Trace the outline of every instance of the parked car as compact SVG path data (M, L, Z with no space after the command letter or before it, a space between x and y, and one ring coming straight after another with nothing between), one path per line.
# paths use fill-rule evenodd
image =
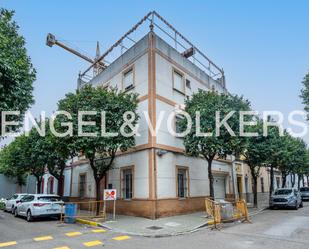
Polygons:
M60 216L63 211L63 205L64 203L58 195L44 194L30 194L32 195L27 195L23 197L17 205L14 210L14 214L16 218L18 216L22 216L26 217L27 221L29 222L38 217L60 217Z
M5 204L5 211L12 212L12 214L14 213L14 209L18 203L19 203L22 198L28 194L26 193L17 193L19 194L15 194L10 198L8 198Z
M305 200L309 200L309 187L301 187L300 190L301 197L303 201Z
M0 210L4 210L5 212L5 208L7 200L3 198L0 198Z
M293 208L297 210L299 207L303 207L303 205L300 193L297 189L287 188L279 188L281 189L277 189L272 195L270 201L270 208L280 207Z

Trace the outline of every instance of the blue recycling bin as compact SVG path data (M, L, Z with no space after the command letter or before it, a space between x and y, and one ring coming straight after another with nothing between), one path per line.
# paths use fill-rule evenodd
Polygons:
M74 217L76 217L77 209L77 204L69 203L70 204L65 204L65 213L64 222L67 223L74 223L76 222L76 218Z

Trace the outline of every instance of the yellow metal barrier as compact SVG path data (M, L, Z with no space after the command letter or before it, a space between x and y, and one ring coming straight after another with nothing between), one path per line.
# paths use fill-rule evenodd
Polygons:
M206 214L210 217L214 219L214 224L215 228L218 228L218 225L222 224L223 222L227 222L231 221L238 220L246 221L251 223L249 216L247 205L245 200L240 200L233 202L229 202L228 205L232 205L232 213L231 217L227 218L223 218L222 216L223 210L222 206L225 205L225 204L214 201L208 198L205 199Z
M105 217L105 210L104 201L102 200L100 201L92 201L72 202L65 202L62 206L62 211L60 219L61 222L63 222L65 217L74 218L87 219L100 218L104 219ZM73 216L65 216L65 205L67 205L68 204L75 204L76 206L76 214Z

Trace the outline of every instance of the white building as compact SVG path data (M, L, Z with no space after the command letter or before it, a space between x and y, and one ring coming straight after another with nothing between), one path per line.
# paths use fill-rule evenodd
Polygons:
M195 158L184 155L183 139L175 137L169 133L167 125L169 114L183 105L186 98L199 89L226 92L224 73L195 47L170 26L167 27L174 32L176 38L169 42L157 34L161 31L158 27L156 22L150 22L150 31L112 62L101 72L86 83L96 86L111 86L123 91L139 93L138 113L140 114L139 129L140 136L136 136L136 146L128 152L120 153L115 160L114 168L108 172L106 185L110 188L116 188L118 194L117 209L119 213L153 218L190 212L204 210L204 198L209 196L209 185L207 169L207 162L201 158ZM95 185L91 168L85 159L79 157L66 171L64 192L73 200L85 200L95 198ZM232 160L215 160L213 164L213 171L215 178L215 196L222 199L233 196ZM149 113L149 118L154 128L158 127L157 132L152 136L147 124L144 112ZM159 17L154 13L150 13L147 20ZM187 50L183 49L179 40L185 41ZM161 112L166 112L160 125L159 121ZM85 83L82 77L79 80L79 88ZM172 121L174 126L179 117L175 116ZM205 67L201 62L202 58L205 62ZM106 184L102 182L102 190Z

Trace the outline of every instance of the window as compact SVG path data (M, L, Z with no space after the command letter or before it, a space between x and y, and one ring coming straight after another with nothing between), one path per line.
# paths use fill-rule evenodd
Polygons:
M249 183L248 182L249 180L247 176L245 178L245 190L247 194L249 191Z
M128 70L123 74L123 88L125 91L130 89L133 88L134 82L133 72L133 68L132 68Z
M189 89L191 89L191 84L190 80L186 79L186 87Z
M264 178L262 177L260 178L261 184L261 192L264 193L265 192L264 185Z
M20 200L23 202L30 202L34 200L34 196L33 195L29 195L24 197Z
M125 199L132 199L133 195L133 170L132 168L122 169L122 197Z
M173 73L173 88L178 91L184 93L184 76L180 73L174 70Z
M184 129L182 129L182 125L181 124L185 118L183 115L178 114L176 115L175 116L175 129L176 133L182 133L182 132L186 130Z
M84 198L86 195L86 174L81 174L79 177L79 196L80 198Z
M178 168L177 171L177 194L179 198L186 198L188 195L188 179L187 174L188 176L188 170L183 168Z
M42 196L37 198L39 199L37 200L44 202L57 202L61 201L61 198L58 196Z

